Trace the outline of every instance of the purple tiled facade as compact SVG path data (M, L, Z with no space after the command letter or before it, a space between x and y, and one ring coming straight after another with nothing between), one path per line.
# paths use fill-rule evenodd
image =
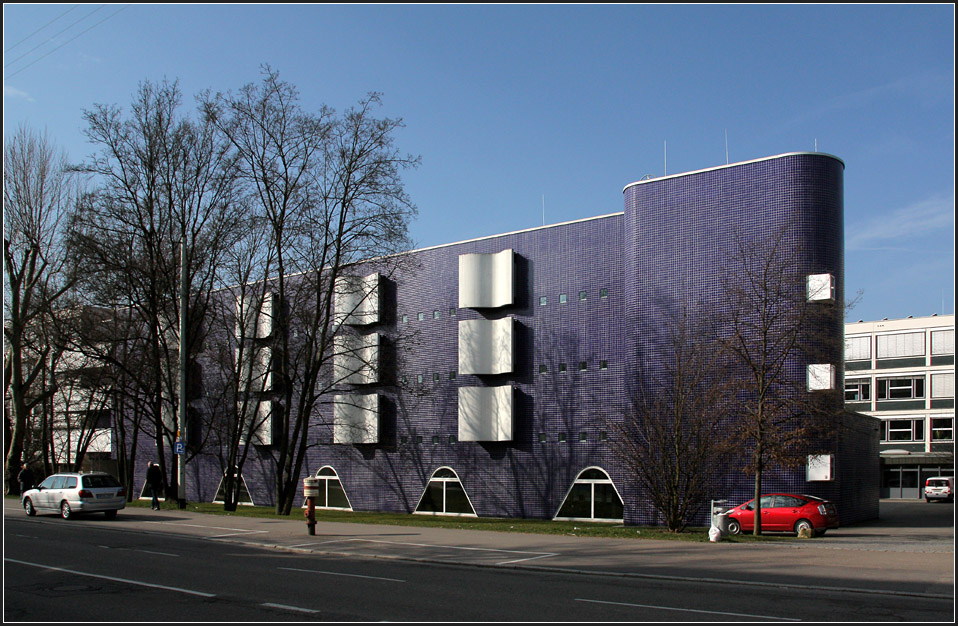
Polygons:
M624 188L625 212L414 251L410 263L385 281L382 322L363 331L380 333L392 347L385 382L362 389L381 396L379 444L332 444L331 407L324 405L312 428L316 443L309 452L304 476L327 466L335 469L353 511L413 512L435 470L446 466L455 472L477 516L554 518L578 475L587 468L598 467L608 475L622 501L625 524L655 523L658 517L614 453L609 424L623 408L642 339L662 330L663 307L689 300L719 303L722 273L734 233L759 235L790 222L808 274L832 273L837 279L836 302L843 302L843 163L825 154L797 153L635 183ZM844 522L878 517L878 436L868 421L852 416L835 437L836 479L830 482L805 482L805 469L768 473L764 491L789 491L824 496L836 502ZM459 321L505 317L515 319L514 366L511 374L467 375L457 373ZM460 254L497 253L508 248L515 252L515 304L491 309L458 308ZM458 388L510 385L514 390L511 442L458 442ZM256 504L271 504L273 481L267 450L256 449L244 469L244 478ZM200 458L189 467L188 499L211 500L222 475L217 463ZM736 473L715 497L737 502L751 498L752 478ZM831 362L842 372L840 347ZM841 318L828 332L842 335Z

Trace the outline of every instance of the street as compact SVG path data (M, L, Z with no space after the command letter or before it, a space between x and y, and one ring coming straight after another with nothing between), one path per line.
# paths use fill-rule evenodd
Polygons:
M952 621L954 598L933 594L915 597L878 591L805 588L800 591L774 585L736 582L733 576L751 552L725 556L730 582L687 576L634 577L532 567L557 553L500 549L492 560L455 556L446 561L407 558L417 543L410 540L411 528L397 527L381 528L358 543L389 549L400 546L406 551L397 557L320 553L273 549L244 540L254 536L265 542L271 527L289 527L293 522L272 522L274 526L240 528L239 519L199 515L186 521L179 516L151 517L138 509L125 510L116 521L104 521L100 515L66 521L54 516L26 517L8 501L5 506L4 621L493 621ZM343 536L318 533L315 542L345 544ZM783 569L789 569L787 558L807 550L779 549ZM940 516L954 509L950 504L924 510ZM831 552L841 551L842 538L829 545ZM850 536L869 537L867 526ZM683 542L668 542L680 550ZM293 536L301 545L308 538Z

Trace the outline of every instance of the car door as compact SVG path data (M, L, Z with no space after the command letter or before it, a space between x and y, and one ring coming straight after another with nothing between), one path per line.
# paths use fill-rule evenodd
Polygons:
M781 513L777 507L777 496L766 495L761 497L761 506L762 528L764 530L773 531L781 529Z
M54 491L58 482L62 483L62 477L57 475L53 475L48 477L38 485L37 502L34 503L37 508L48 509L52 508L51 502L54 496Z
M794 525L800 516L800 508L805 502L797 498L786 495L776 495L774 499L774 505L771 511L771 522L774 526L774 530L785 531L789 531L793 530Z

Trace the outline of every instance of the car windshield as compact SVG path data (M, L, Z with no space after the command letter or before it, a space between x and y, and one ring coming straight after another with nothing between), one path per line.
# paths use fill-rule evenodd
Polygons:
M112 488L120 486L117 480L112 475L90 475L82 477L83 485L87 488Z
M936 487L947 486L947 481L945 480L929 480L927 484L929 485L927 486L934 486Z

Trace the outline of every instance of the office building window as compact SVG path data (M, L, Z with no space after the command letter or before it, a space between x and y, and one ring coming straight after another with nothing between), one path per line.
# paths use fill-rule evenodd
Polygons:
M955 376L954 372L948 372L944 373L933 373L931 376L931 397L936 399L941 398L954 398L954 382Z
M955 351L954 348L954 329L940 330L931 332L932 355L953 355Z
M456 473L448 467L437 469L428 483L414 513L423 514L463 516L476 517L475 511Z
M580 291L579 294L579 300L582 301L586 300L587 298L587 292L585 291Z
M903 418L887 420L883 423L884 429L882 440L889 442L899 442L924 441L924 418Z
M542 296L539 298L539 302L540 306L544 306L547 305L547 298L546 296Z
M603 288L601 289L600 290L600 298L607 298L608 296L608 290L607 288Z
M559 297L559 303L565 303L567 302L567 298L566 294L560 294Z
M931 437L933 442L949 441L953 441L954 417L937 417L931 419Z
M846 361L866 360L871 360L871 336L861 336L859 337L846 337L845 342L845 357Z
M925 332L911 332L888 335L879 335L877 338L877 357L880 359L919 356L924 356L925 352Z
M925 397L924 387L925 383L924 376L910 376L912 377L889 378L881 378L877 380L877 400L891 400L920 399Z
M858 402L869 401L871 398L870 392L871 384L871 379L854 379L845 381L845 401L850 402Z

